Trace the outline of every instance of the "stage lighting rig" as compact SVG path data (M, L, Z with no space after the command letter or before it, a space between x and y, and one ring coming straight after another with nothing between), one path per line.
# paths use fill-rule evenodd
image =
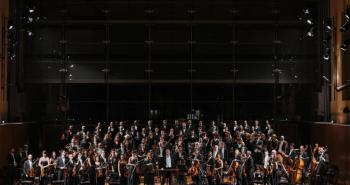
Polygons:
M340 85L336 87L336 89L338 92L343 90L349 87L350 85L350 80L346 80L346 83Z

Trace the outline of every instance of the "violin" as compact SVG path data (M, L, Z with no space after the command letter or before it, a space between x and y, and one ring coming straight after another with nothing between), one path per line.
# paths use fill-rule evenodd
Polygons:
M188 173L190 176L195 177L193 176L198 176L199 174L200 168L199 170L200 165L199 167L199 161L197 160L195 160L193 165L189 168Z
M35 170L33 166L34 166L34 165L38 160L39 159L35 160L32 164L32 166L29 170L27 176L31 178L34 178L35 176Z

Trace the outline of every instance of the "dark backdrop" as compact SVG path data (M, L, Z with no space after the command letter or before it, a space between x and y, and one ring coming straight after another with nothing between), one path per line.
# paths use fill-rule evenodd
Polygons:
M246 0L237 1L229 0L179 0L175 1L161 0L144 1L140 0L123 0L107 1L103 0L35 1L21 1L20 11L25 12L28 6L35 6L40 19L34 23L23 23L27 29L34 33L34 36L23 35L23 59L20 64L23 69L16 79L21 85L19 102L12 110L12 119L30 120L59 118L92 119L110 120L115 119L166 119L185 118L190 114L199 109L201 118L218 120L254 118L296 118L308 120L316 118L315 113L320 74L319 45L319 34L312 38L305 36L309 26L298 19L304 8L309 7L317 28L321 14L322 1ZM281 73L274 73L273 69L280 69ZM65 108L66 112L58 111Z

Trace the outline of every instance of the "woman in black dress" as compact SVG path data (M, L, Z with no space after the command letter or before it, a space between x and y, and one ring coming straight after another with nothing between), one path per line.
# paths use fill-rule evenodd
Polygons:
M120 182L120 184L127 184L128 171L127 170L127 161L123 153L120 157L119 161L118 162L118 170Z

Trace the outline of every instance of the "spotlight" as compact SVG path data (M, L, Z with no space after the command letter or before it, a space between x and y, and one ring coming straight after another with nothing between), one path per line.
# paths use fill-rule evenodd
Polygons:
M313 25L314 24L312 18L308 18L306 22L308 23L306 24Z
M304 8L306 9L303 9L303 13L307 15L310 14L310 10L308 8Z
M350 80L346 80L346 83L340 85L336 87L336 89L338 92L343 90L350 86Z
M27 33L28 36L33 36L34 34L32 31L28 30Z
M35 7L31 8L29 8L28 11L30 13L34 13L35 11Z
M314 37L315 32L315 28L313 27L311 27L307 33L307 36L312 37Z
M350 7L348 6L345 11L345 14L344 15L347 20L350 20Z
M32 23L34 20L32 17L27 17L27 23Z
M325 53L327 54L324 54L323 59L325 60L329 60L330 58L329 54Z
M346 51L348 46L349 46L350 40L349 38L345 40L341 47L341 50Z
M323 56L324 61L325 60L329 60L330 58L330 48L327 48L326 47L325 52Z
M322 77L326 82L330 83L330 81L326 76L322 76Z
M340 30L341 32L345 32L350 26L350 23L348 21L344 21L346 22L341 26Z
M333 30L333 26L332 21L329 17L328 20L326 22L325 27L327 32L331 32Z
M12 24L8 26L8 30L13 30L14 28L14 26Z
M72 64L71 63L70 68L74 68L74 64Z

